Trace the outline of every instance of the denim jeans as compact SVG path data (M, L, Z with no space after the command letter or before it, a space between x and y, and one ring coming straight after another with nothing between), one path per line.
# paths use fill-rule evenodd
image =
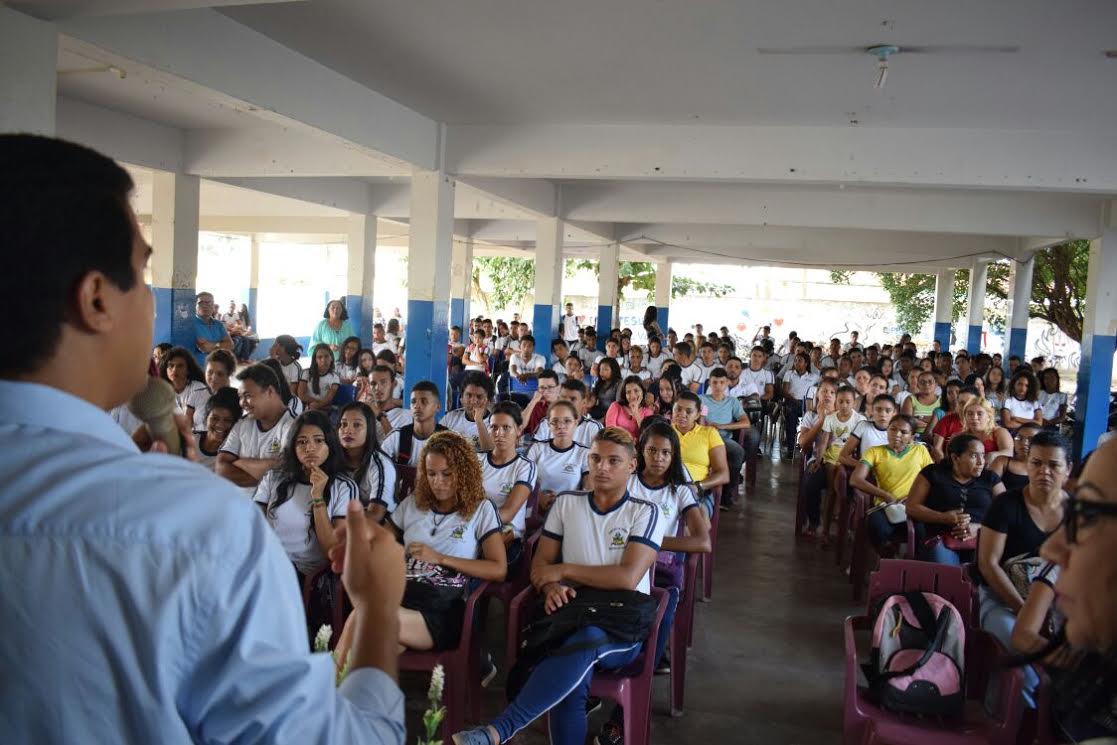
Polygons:
M640 653L642 643L618 643L610 641L605 631L594 625L580 629L567 639L569 644L595 642L596 646L569 654L547 657L534 669L519 694L492 724L500 736L501 742L505 742L544 713L550 712L550 742L554 745L583 745L587 731L586 702L594 668L599 667L607 670L620 668L632 662Z
M1011 638L1017 615L1001 602L985 584L979 588L979 619L980 627L998 640L1007 651L1012 649ZM1039 676L1031 666L1025 666L1022 693L1029 708L1035 708L1035 693L1039 685Z

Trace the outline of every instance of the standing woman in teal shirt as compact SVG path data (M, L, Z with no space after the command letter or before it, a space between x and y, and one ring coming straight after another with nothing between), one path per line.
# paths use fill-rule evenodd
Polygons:
M323 320L319 322L310 340L310 348L313 349L318 343L327 344L333 352L336 360L339 356L342 345L347 338L356 335L349 322L347 310L343 302L337 299L329 301L323 314Z

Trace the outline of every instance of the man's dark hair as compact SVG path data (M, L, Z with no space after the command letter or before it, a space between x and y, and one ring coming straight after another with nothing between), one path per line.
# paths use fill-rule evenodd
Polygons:
M558 376L556 372L552 369L547 368L543 370L538 373L537 380L542 380L546 379L551 380L558 382Z
M529 334L520 337L519 341L522 344L526 342L531 342L533 346L536 343L533 335Z
M436 399L440 397L440 393L437 385L431 381L427 380L421 380L412 385L411 393L422 392L427 392L432 394Z
M86 147L51 138L24 134L5 134L0 136L0 227L6 266L0 277L0 290L12 329L20 329L0 349L0 375L7 376L34 371L52 356L61 339L62 324L70 320L73 289L89 272L101 272L121 291L130 291L138 280L132 262L134 231L127 202L134 185L130 175L114 161Z
M708 378L724 378L729 379L726 370L722 367L715 367L709 374Z
M390 380L394 382L396 375L394 368L385 364L377 364L372 368L372 373L383 373L389 375Z
M494 397L494 388L492 379L487 375L479 371L470 371L463 376L461 384L462 391L469 386L479 387L486 392L487 396L490 400Z
M565 390L579 393L584 398L587 394L587 389L583 381L570 378L568 378L561 383L560 387Z
M242 382L251 380L262 389L272 388L281 396L281 391L279 379L273 369L265 364L259 363L247 367L236 375L237 379Z

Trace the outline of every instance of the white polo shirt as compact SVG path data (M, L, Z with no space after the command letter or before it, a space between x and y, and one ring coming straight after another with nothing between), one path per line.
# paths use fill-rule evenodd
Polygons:
M257 420L247 417L240 420L234 425L219 452L229 453L239 458L260 459L272 459L280 457L286 445L290 431L296 419L291 413L289 409L285 409L277 423L267 430L263 430ZM241 487L248 497L256 492L256 487Z
M396 471L392 461L388 456L379 451L372 453L363 477L358 478L356 473L349 474L357 484L360 498L363 504L377 503L384 506L389 513L395 509L396 505L395 495L396 491Z
M588 448L591 447L594 437L603 429L604 425L586 414L576 427L572 440ZM537 442L549 441L552 436L550 431L548 419L544 418L539 424L533 439Z
M665 351L661 350L660 355L652 357L649 353L646 357L645 364L652 376L656 378L660 377L660 372L663 364L666 360L670 359L670 355Z
M490 534L501 531L501 523L495 505L489 500L483 500L469 517L465 517L457 512L443 513L422 509L416 504L414 495L408 495L387 518L402 533L405 546L415 543L422 543L429 546L439 553L458 558L473 560L480 556L482 543Z
M528 360L524 360L521 354L516 355L509 361L509 367L512 374L539 372L547 367L546 359L540 354L536 353Z
M274 530L291 561L302 575L309 575L325 566L328 561L311 526L310 485L294 481L287 483L287 499L273 510L265 510L265 517ZM358 486L347 476L339 474L333 478L324 497L330 519L345 517L348 502L359 497ZM254 501L259 504L269 505L278 499L279 487L285 477L274 469L265 474L254 493Z
M766 385L775 385L775 380L773 374L770 370L763 368L759 370L752 370L751 367L745 367L742 371L740 378L740 383L750 383L755 386L762 397L764 393Z
M536 464L520 454L504 465L495 465L490 451L477 453L482 475L482 483L485 494L499 509L504 506L511 491L518 485L525 485L530 492L534 488L536 480ZM526 526L526 500L511 520L513 532L516 537L522 537Z
M614 566L620 564L625 549L630 542L642 543L658 553L663 537L663 521L656 506L651 502L626 495L607 512L599 512L593 502L593 492L570 491L559 494L547 517L543 530L543 535L561 542L562 562L587 566ZM650 569L641 578L634 589L650 595Z
M808 371L801 375L793 370L789 370L783 377L784 381L789 383L789 395L795 400L801 400L805 398L810 388L818 381L818 377Z
M332 385L340 385L340 376L335 372L328 373L319 377L318 382L318 391L316 392L310 380L310 370L302 371L301 381L306 383L307 387L307 395L312 399L316 401L324 399L329 390Z
M448 429L456 432L466 438L473 446L475 450L480 450L480 442L476 423L467 417L464 409L459 408L446 413L442 418L439 423ZM487 422L490 413L486 412L485 418Z
M686 484L674 485L665 484L657 487L648 486L637 473L629 478L628 488L630 496L650 502L658 507L663 525L663 537L675 537L679 534L680 521L688 510L699 506L692 487Z
M583 475L588 471L588 458L589 448L576 441L572 442L570 446L564 449L556 448L552 439L533 443L525 456L536 465L539 486L541 491L548 491L556 493L579 489Z
M703 381L701 367L696 363L692 363L684 367L680 367L680 374L681 382L684 388L689 387L690 384L695 383L700 385Z

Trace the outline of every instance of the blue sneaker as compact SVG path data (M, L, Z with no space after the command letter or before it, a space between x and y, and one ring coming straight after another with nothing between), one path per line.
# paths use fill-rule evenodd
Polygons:
M463 731L452 735L452 740L455 745L500 745L496 743L493 743L487 727L480 728Z

